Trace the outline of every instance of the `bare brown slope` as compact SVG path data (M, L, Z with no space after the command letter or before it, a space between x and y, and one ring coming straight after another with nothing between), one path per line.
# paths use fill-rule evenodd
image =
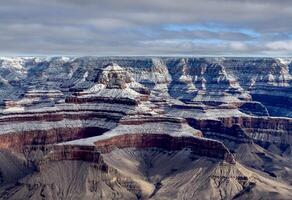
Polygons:
M199 157L193 154L191 150L187 149L176 151L169 151L157 148L136 149L132 148L116 149L109 153L104 154L95 162L90 162L74 160L53 161L43 164L39 171L25 177L20 180L12 187L0 187L0 193L1 199L13 200L20 199L30 199L34 200L39 199L69 199L73 200L82 199L184 199L244 199L244 197L251 197L254 199L258 199L262 197L266 199L292 199L291 187L256 174L248 170L239 164L231 164L215 159L204 157Z

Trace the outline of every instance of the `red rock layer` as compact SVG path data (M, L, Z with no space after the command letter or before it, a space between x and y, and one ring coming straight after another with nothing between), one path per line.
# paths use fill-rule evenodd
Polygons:
M192 149L195 154L201 156L211 157L219 159L223 159L230 163L235 163L235 159L232 155L222 143L215 141L211 140L207 140L194 137L173 137L166 134L123 134L125 135L116 136L109 139L102 140L95 142L96 148L103 153L107 153L111 151L116 148L148 148L153 147L162 148L168 150L180 150L184 148L188 148Z
M80 160L92 162L98 162L100 158L100 152L98 152L94 146L68 145L56 145L51 147L50 151L47 156L46 155L42 162L52 161L69 160Z
M49 147L49 152L38 164L37 162L37 167L39 171L46 170L46 164L54 161L71 160L79 160L83 161L92 162L96 164L95 167L100 169L104 171L108 171L108 165L105 164L101 156L100 152L96 151L95 147L93 146L78 146L68 145L64 145L62 146L53 146Z
M0 149L9 149L17 151L22 151L25 145L44 145L67 141L100 135L107 130L95 127L89 127L83 128L73 127L71 128L61 128L44 130L28 131L21 132L10 134L6 134L0 135Z

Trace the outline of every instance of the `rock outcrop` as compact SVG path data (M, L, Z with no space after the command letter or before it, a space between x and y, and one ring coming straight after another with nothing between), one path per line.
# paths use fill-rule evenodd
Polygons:
M105 199L161 199L165 198L184 199L238 199L263 197L269 199L281 198L288 199L292 197L291 191L292 119L291 103L292 87L291 65L275 58L178 58L78 57L74 58L56 57L54 58L3 58L0 62L0 163L7 163L7 167L0 167L0 196L4 199L16 199L20 197L27 199L88 199L92 198ZM57 175L52 175L54 169L59 169ZM12 175L17 168L22 171ZM73 192L72 186L80 193Z

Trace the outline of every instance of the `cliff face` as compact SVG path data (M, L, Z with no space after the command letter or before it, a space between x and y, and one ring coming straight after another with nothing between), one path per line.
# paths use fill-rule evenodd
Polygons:
M170 96L184 100L204 102L236 102L239 100L251 100L259 101L265 105L268 109L270 114L281 116L291 116L291 112L285 107L291 106L291 71L288 63L282 63L280 59L266 58L148 58L138 57L134 58L114 57L97 58L93 57L69 58L30 58L4 59L1 66L6 67L0 73L1 79L3 83L3 88L0 95L2 99L18 99L30 90L49 91L62 91L67 98L71 93L68 91L78 91L90 88L99 80L100 83L105 82L111 87L116 87L120 83L106 82L114 75L109 68L106 69L109 63L115 63L125 69L124 79L114 78L118 82L132 82L131 78L152 90L157 90Z
M187 195L173 194L177 199L204 195L193 191L187 181L189 176L199 177L197 181L209 180L206 192L210 192L210 198L223 197L229 199L247 194L253 196L260 190L263 195L275 191L271 186L275 178L282 180L277 187L283 195L274 193L271 197L287 198L291 196L290 188L291 180L292 131L291 107L292 93L291 84L292 76L288 65L279 59L263 58L131 58L124 57L104 58L87 57L61 58L26 58L4 59L0 62L0 99L2 103L0 118L0 150L6 152L0 159L9 163L18 163L25 173L18 175L8 182L5 177L0 186L0 194L13 199L20 195L53 198L87 198L89 194L98 198L114 198L109 194L113 192L123 198L159 198L159 194L166 198L173 184L181 184ZM54 167L54 163L62 169L69 168L76 171L75 165L83 166L85 162L95 166L85 166L83 173L94 173L94 177L90 175L79 177L85 182L91 182L84 188L78 185L80 196L60 196L61 192L67 190L56 176L54 183L46 178L47 169ZM167 169L157 164L168 159L173 160L172 169ZM150 177L149 172L153 163L157 174ZM253 180L255 173L260 170L264 174ZM176 179L176 170L185 178ZM88 180L101 179L100 185ZM136 169L137 164L143 166L143 172ZM0 167L0 173L6 173L7 169ZM102 191L106 193L105 197L96 194ZM125 159L119 163L115 161L118 157ZM8 183L17 183L14 187L8 187ZM188 174L190 169L196 169L194 173ZM248 166L252 173L239 163ZM226 177L225 187L221 183ZM19 179L34 172L23 180ZM176 154L177 164L172 156ZM205 188L201 184L198 189Z

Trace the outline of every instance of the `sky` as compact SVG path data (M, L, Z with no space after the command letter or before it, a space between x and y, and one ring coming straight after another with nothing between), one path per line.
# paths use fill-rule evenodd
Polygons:
M138 55L151 56L155 55L164 56L266 56L270 57L277 56L292 56L292 0L287 0L0 0L0 56L32 56L36 55L51 56L59 55L100 56Z

